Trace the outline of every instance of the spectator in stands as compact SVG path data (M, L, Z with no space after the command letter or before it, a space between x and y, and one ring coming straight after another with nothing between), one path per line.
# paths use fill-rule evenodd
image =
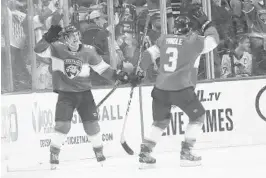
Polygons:
M232 29L232 14L230 10L225 7L227 6L222 6L222 0L213 0L211 1L212 17L212 22L214 23L217 28L219 35L220 39L220 43L217 49L214 50L214 58L215 76L216 78L220 78L221 59L217 52L218 49L218 51L222 48L229 48L230 44L232 44L233 35L232 37L232 35L233 33L231 29Z
M221 6L225 8L227 11L231 11L230 2L230 0L221 0Z
M59 0L43 0L41 1L35 1L35 7L34 11L35 16L33 18L33 22L35 37L35 41L36 43L41 39L43 34L49 29L51 25L55 25L60 23L62 26L63 10L63 4L61 4ZM39 56L36 56L37 61L36 62L36 76L37 80L36 87L38 89L52 89L52 77L50 71L51 64L51 60L48 58L43 58ZM25 21L24 29L25 28L28 32L28 21ZM28 69L31 73L31 67L28 67Z
M246 17L251 40L251 50L254 57L253 58L254 75L264 75L266 72L266 5L264 1L262 0L254 0L252 1L248 0L244 0L243 5L243 13L244 11Z
M153 14L155 15L151 16L151 29L148 29L147 36L145 39L145 44L144 50L149 49L147 48L155 44L156 41L159 37L161 33L160 15L158 14ZM159 58L152 62L154 63L148 68L146 75L146 80L149 82L155 82L156 76L158 75L159 59Z
M266 33L266 6L263 1L258 2L249 0L243 0L243 12L245 13L247 20L249 31L250 32Z
M111 64L111 59L110 52L109 48L110 40L109 36L111 35L109 31L109 27L107 23L106 16L105 14L101 13L101 11L97 10L93 10L89 15L87 20L83 20L80 25L80 30L82 34L82 41L86 44L91 45L95 47L99 55L101 55L103 59L106 63ZM117 66L114 67L116 67L121 66L124 59L123 54L118 45L116 41L115 42L115 55L116 55L114 60L117 60ZM106 85L108 81L95 73L94 75L95 80L93 80L95 86L96 85ZM117 24L118 18L116 14L115 23Z
M232 11L232 15L233 30L233 34L231 35L235 36L246 33L248 32L248 28L247 23L245 16L245 15L242 10L243 6L242 2L241 1L243 0L231 0L230 3L230 4Z
M133 2L127 1L125 1L120 4L120 8L118 12L119 22L116 27L115 32L116 39L118 44L120 48L123 52L123 57L124 55L125 60L133 64L134 65L135 64L137 60L138 47L140 34L139 27L137 27L138 21L137 17L136 6L132 4L127 4L130 3L135 3L132 1Z
M248 36L246 35L242 35L237 39L237 43L236 47L234 51L229 51L228 54L223 55L221 67L221 74L222 72L221 78L238 77L247 77L252 75L252 56L250 53L250 40Z
M148 28L147 35L145 39L145 43L148 43L146 48L144 49L146 49L151 46L155 44L156 40L158 39L161 34L161 26L160 15L156 14L152 15L154 16L151 16L150 20L151 24L151 28Z
M172 7L171 0L165 0L166 2L167 24L167 29L168 33L172 33L174 23ZM149 11L149 15L152 16L155 14L160 14L160 1L158 0L147 0L147 6Z
M88 36L92 36L90 37L91 43L90 41L86 41L86 43L90 43L97 48L98 53L101 55L105 55L109 54L108 43L108 39L109 33L107 29L106 30L107 25L107 21L104 14L97 10L95 10L90 13L89 18L90 21L89 26L84 34L83 35L85 40ZM92 33L92 31L95 31L95 33Z
M98 10L94 10L86 17L87 19L82 20L79 25L80 31L81 31L82 41L85 44L91 45L95 47L98 54L102 56L104 61L109 64L110 64L110 59L108 45L108 39L109 33L106 29L105 27L107 23L107 20L105 19L105 15L101 13L102 12ZM105 79L98 74L92 70L91 74L93 77L92 83L96 86L107 85L109 84L108 80Z
M182 0L171 0L171 4L172 8L173 16L175 19L180 13L180 9L182 2Z
M98 3L96 2L100 0L77 0L76 2L78 6L89 7L91 5L95 5Z
M84 38L88 38L85 36L90 35L92 35L91 30L95 29L99 29L98 30L94 35L93 42L92 41L93 46L97 49L97 51L109 65L110 63L110 58L109 43L110 45L109 36L111 35L109 31L109 27L105 18L103 14L96 10L95 10L90 13L89 17L91 21L90 26L90 28L88 28L86 33L84 33ZM124 59L122 52L119 47L116 41L115 42L115 48L116 58L118 65L121 65L121 63ZM115 25L118 24L118 17L116 13L115 20Z
M31 78L30 74L27 70L26 65L27 57L28 56L24 55L26 50L28 53L28 44L29 44L27 39L28 33L23 27L23 21L27 20L26 11L27 7L25 2L21 2L16 0L10 0L8 1L7 14L2 18L8 18L9 23L9 27L3 27L5 28L9 28L10 51L11 61L12 66L14 90L16 91L20 91L27 90L31 89ZM9 60L7 59L2 59L5 60ZM3 1L0 2L3 3Z

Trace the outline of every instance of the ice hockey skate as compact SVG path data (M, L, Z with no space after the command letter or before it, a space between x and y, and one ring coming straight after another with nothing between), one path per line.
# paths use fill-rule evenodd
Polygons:
M55 147L51 146L50 149L50 169L53 170L57 169L57 168L59 164L59 155L60 149L59 149Z
M202 160L201 156L197 156L193 154L191 150L192 146L188 143L184 142L182 142L182 146L180 154L180 166L183 167L191 167L200 166L201 164L201 158Z
M106 159L106 158L103 154L103 147L99 147L97 148L93 148L93 150L95 154L97 162L99 162L102 167L103 165L103 164Z
M150 155L150 154L152 151L149 147L144 144L141 144L141 150L139 156L139 162L140 164L139 169L153 168L155 165L156 161L157 160Z

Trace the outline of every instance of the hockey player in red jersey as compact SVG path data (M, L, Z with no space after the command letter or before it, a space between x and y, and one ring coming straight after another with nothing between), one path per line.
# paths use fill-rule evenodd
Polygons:
M193 166L201 164L201 156L195 156L191 151L202 128L205 117L205 109L198 99L194 91L195 87L195 82L192 80L196 78L193 73L194 69L194 65L198 65L201 54L207 53L216 48L219 42L219 37L216 28L212 26L207 17L201 9L194 10L192 16L196 19L202 30L204 36L201 36L191 30L190 18L186 16L180 16L175 19L174 24L174 34L162 35L158 40L156 45L152 46L143 54L143 58L141 62L139 71L134 84L140 82L143 73L152 62L156 58L160 57L159 75L157 77L155 85L151 95L153 99L152 103L153 117L153 123L151 127L151 132L141 145L141 150L139 156L139 163L152 164L156 163L156 159L150 155L152 151L162 134L164 130L168 125L172 116L171 111L171 106L173 105L177 106L187 114L189 118L189 122L185 134L185 139L181 142L182 145L180 154L181 166Z
M53 90L58 94L58 100L56 106L55 121L54 134L51 140L50 151L50 158L51 168L54 169L59 163L59 155L60 149L71 127L71 122L74 110L76 109L82 120L84 129L90 140L98 162L102 162L106 159L103 153L103 147L98 120L98 114L91 90L91 78L90 71L91 69L108 79L112 81L116 81L118 80L125 84L128 80L128 76L127 73L122 71L113 69L106 63L102 59L96 52L96 50L91 46L82 44L80 40L80 32L73 26L68 26L63 29L57 25L52 25L48 31L36 45L34 51L42 57L48 57L52 59Z

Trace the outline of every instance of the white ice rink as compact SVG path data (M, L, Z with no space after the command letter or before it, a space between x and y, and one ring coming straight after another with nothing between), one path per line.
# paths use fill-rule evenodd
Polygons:
M257 145L253 146L248 146L212 149L196 150L196 154L203 156L203 165L200 167L196 167L184 168L179 166L179 153L175 152L170 152L152 155L157 158L157 164L155 168L140 170L138 168L137 156L130 156L115 158L109 158L103 167L99 166L94 159L78 160L66 162L62 162L60 170L56 170L52 171L47 169L49 165L41 165L20 170L12 170L1 177L6 178L102 178L147 178L170 178L174 177L187 178L260 178L266 178L266 145Z

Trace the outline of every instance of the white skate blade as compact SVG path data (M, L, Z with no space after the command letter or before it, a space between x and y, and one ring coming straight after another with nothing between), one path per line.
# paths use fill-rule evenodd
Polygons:
M104 161L100 161L102 162L98 162L100 166L100 167L104 167Z
M147 169L152 169L156 167L156 163L152 164L143 163L139 163L139 168L140 170Z
M184 160L180 160L180 166L183 167L192 167L201 166L201 164L202 166L201 161L196 161Z

